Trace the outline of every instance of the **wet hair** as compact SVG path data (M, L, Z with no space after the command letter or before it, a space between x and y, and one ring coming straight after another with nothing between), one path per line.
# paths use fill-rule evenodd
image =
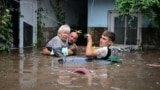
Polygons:
M65 24L63 25L61 25L58 30L58 33L64 30L64 29L69 32L71 31L71 29L69 25Z
M110 31L105 30L102 35L109 37L109 38L113 43L115 40L115 33L114 33Z

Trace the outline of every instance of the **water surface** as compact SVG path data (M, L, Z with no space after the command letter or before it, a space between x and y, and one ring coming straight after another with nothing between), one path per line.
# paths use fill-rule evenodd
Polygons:
M160 60L160 52L155 50L145 51L123 52L120 52L116 54L116 55L122 59L122 63L112 64L106 61L87 60L83 59L84 57L82 52L81 55L80 55L69 57L65 57L69 60L62 64L58 62L59 58L55 57L42 55L40 50L29 49L26 49L22 50L14 50L8 55L1 55L0 58L0 90L160 90L160 67L154 67L146 65L148 64L159 64ZM73 73L72 70L81 67L82 67L87 69L91 71L91 75L87 76L82 74Z

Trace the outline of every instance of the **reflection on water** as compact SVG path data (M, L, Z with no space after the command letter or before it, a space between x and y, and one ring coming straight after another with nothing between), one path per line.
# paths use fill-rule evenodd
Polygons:
M131 53L129 52L119 52L117 55L122 59L122 63L120 64L112 64L109 62L102 60L89 60L84 57L80 56L75 56L67 57L65 61L62 63L57 62L60 58L49 56L45 56L41 54L39 50L25 49L26 50L20 49L20 50L16 50L12 51L12 53L8 55L1 55L0 58L0 90L159 90L160 86L160 77L159 67L151 67L147 65L146 64L159 62L160 58L160 52L158 51L143 51L136 52L136 51ZM87 69L91 71L91 75L85 75L71 72L76 68L80 68L78 67L82 67Z
M37 73L38 68L38 64L39 60L34 56L36 54L33 52L28 55L25 55L24 51L25 50L21 49L18 51L20 52L19 57L20 55L19 66L19 72L21 75L19 79L19 81L21 89L26 90L33 89L37 81L36 75Z

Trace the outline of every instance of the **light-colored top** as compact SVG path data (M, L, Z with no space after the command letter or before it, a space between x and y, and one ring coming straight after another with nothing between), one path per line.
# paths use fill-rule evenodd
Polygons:
M62 41L59 36L56 36L52 38L46 45L46 47L52 47L54 49L61 48L68 47L68 39L65 43L63 42Z
M97 49L96 50L97 58L102 58L106 57L106 54L107 56L109 49L108 51L108 47L101 47Z

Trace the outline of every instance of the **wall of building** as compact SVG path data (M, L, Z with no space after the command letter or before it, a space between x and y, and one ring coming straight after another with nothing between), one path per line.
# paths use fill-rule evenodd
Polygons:
M46 17L47 18L42 18L42 20L45 24L45 27L56 27L59 25L57 24L58 22L55 15L53 10L49 1L51 0L40 0L38 3L38 8L42 8L47 11L43 11L42 14L42 15Z
M66 23L74 27L71 28L74 29L78 29L78 27L85 26L84 24L86 24L87 29L84 29L85 33L90 32L95 33L97 34L93 34L98 36L94 36L96 41L95 44L96 46L98 43L99 37L102 32L107 29L108 29L108 10L113 10L115 4L115 0L88 0L88 8L83 5L87 4L87 1L85 0L70 0L66 2L61 2L60 5L65 13L66 19ZM51 6L50 5L49 0L41 0L41 1L38 5L44 9L46 9L48 13L42 13L48 18L43 20L45 24L44 37L44 42L47 42L52 36L56 35L56 32L58 27L57 23L59 22L56 19L54 12ZM149 24L148 20L145 18L143 18L142 23L142 29L148 28ZM89 13L84 13L84 12L88 12ZM80 21L83 20L84 18L84 21ZM86 19L86 23L85 21Z
M108 10L113 10L115 3L115 1L113 0L88 0L88 27L107 27L107 18Z
M60 0L59 5L62 9L62 10L65 14L65 18L66 24L70 25L72 30L83 30L84 32L84 34L87 30L87 2L86 0L67 0L69 1L64 2L66 1L61 1ZM57 20L54 12L51 6L49 1L51 0L41 0L38 5L39 5L39 9L40 8L42 7L45 11L46 9L48 13L43 12L42 14L48 18L43 19L43 21L45 24L44 34L44 38L43 42L45 43L49 40L51 36L47 36L48 35L56 35L56 32L58 28L58 20ZM46 36L47 37L49 38L47 40ZM52 0L53 2L56 0ZM51 34L48 33L53 33Z
M92 32L97 33L92 35L94 35L94 39L97 41L98 40L97 37L99 37L100 33L102 33L102 31L108 29L108 22L109 24L108 20L109 22L108 17L108 10L113 10L115 5L115 0L88 0L88 29L87 29L90 34L90 32L94 33ZM148 43L148 41L153 41L158 40L154 38L156 37L153 38L153 36L155 36L156 32L155 34L154 26L152 25L150 25L150 23L149 19L148 19L144 17L142 19L142 26L140 27L142 30L142 40L143 42L141 43ZM96 45L99 42L95 42ZM146 35L147 37L147 38L145 37ZM145 40L146 39L148 40ZM155 40L152 40L153 39Z
M75 26L79 24L80 17L84 16L83 15L83 12L88 10L84 10L83 8L83 6L84 8L83 3L88 1L84 0L67 0L69 1L64 2L66 1L60 1L60 3L59 4L62 9L62 10L65 14L65 19L66 23L70 25L71 26ZM43 15L47 17L48 18L43 19L44 23L45 23L45 27L57 27L58 20L56 18L53 8L51 7L50 0L40 0L39 4L38 5L39 8L44 8L42 9L47 10L47 14L46 12L42 12ZM53 4L55 1L56 0L52 0ZM84 13L87 14L87 13L88 12Z

